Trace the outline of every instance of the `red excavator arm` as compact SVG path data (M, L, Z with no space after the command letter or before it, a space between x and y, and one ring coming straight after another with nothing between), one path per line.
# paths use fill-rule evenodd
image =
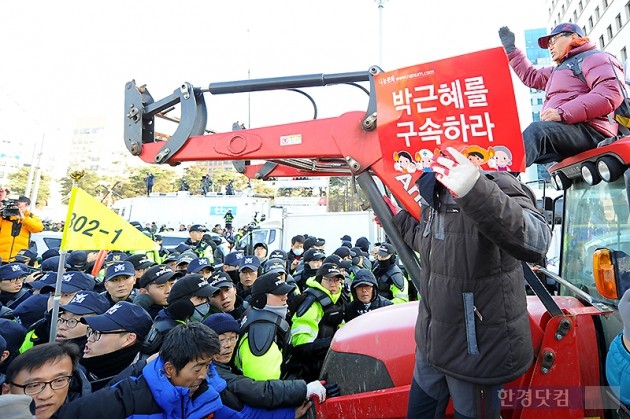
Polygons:
M383 199L384 192L375 181L376 177L410 213L419 218L419 194L412 175L393 171L383 163L383 156L376 128L376 104L374 76L382 71L377 66L365 72L346 73L327 75L322 74L216 83L203 90L185 82L169 96L156 102L145 87L138 87L134 81L126 83L125 124L125 143L130 152L148 163L172 164L189 161L233 160L238 171L251 178L264 179L272 177L323 176L355 176L417 288L421 269L416 255L403 241L392 222L392 214ZM585 306L576 300L556 300L547 294L547 298L529 300L530 322L536 359L529 371L507 388L542 391L559 387L600 385L601 381L593 317L609 312L606 307ZM336 117L258 128L243 129L237 126L233 132L205 134L207 118L204 93L221 94L283 89L297 89L341 83L356 85L368 93L367 110L351 112ZM356 414L362 409L356 403L362 399L356 395L334 398L318 409L322 417L368 416L377 417L403 417L405 412L404 402L397 413L383 413L392 403L385 403L382 411L374 404L380 393L362 393L369 401L369 413ZM530 410L521 406L511 406L509 418L545 417L562 417L595 416L603 414L600 409L584 410ZM155 117L177 104L181 104L181 119L175 133L166 141L157 141L154 129ZM400 394L404 400L408 391L408 384L380 392L389 396ZM394 368L411 373L413 365L401 364ZM345 343L343 333L332 350ZM250 165L250 160L265 160L266 164ZM370 91L360 86L358 82L370 82ZM344 333L353 331L351 323L342 329ZM410 329L404 335L414 335ZM365 349L365 343L356 347Z
M189 161L225 160L246 162L234 165L249 178L265 179L270 177L321 176L354 176L371 203L373 209L414 280L419 277L419 264L415 255L402 241L391 221L391 214L374 179L379 178L384 185L409 212L419 217L418 193L410 175L389 173L382 163L382 154L376 129L376 101L373 76L382 71L376 65L365 72L344 73L328 75L321 74L228 82L210 84L207 90L184 83L169 96L156 102L144 86L138 87L133 80L126 84L125 107L125 143L130 152L149 163L172 164ZM207 118L204 93L221 94L283 89L295 89L341 83L355 85L368 93L367 110L363 112L350 112L335 118L319 119L261 128L243 129L222 133L204 134ZM181 119L175 133L166 141L157 141L154 129L155 117L179 103L181 107ZM266 160L267 164L255 166L248 165L250 160ZM356 83L370 82L370 92Z

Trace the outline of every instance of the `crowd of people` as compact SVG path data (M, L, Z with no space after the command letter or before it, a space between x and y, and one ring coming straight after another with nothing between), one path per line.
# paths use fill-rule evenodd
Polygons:
M40 255L29 249L28 236L43 229L43 222L28 211L29 201L25 196L7 204L7 188L1 188L2 214L0 228L0 372L2 415L33 408L37 418L117 417L226 418L302 417L314 403L343 394L343 388L321 377L322 364L336 332L346 323L373 310L417 298L391 244L343 236L338 246L308 234L292 237L290 249L270 251L265 243L254 243L251 252L234 251L224 254L199 223L184 228L191 235L173 251L111 252L102 260L99 251L73 251L67 257L58 298L55 294L60 254L53 248ZM500 417L499 405L492 403L502 385L529 370L533 357L521 261L536 262L544 258L550 239L549 229L524 186L511 174L482 175L460 152L449 148L431 163L431 173L421 176L421 220L392 205L393 223L405 242L422 256L423 264L417 325L417 347L409 400L409 417L438 417L451 398L457 417ZM593 147L618 133L617 124L607 116L622 102L619 62L603 54L583 55L583 78L561 65L564 60L596 49L577 24L562 23L537 42L550 51L559 68L535 69L515 45L515 36L506 26L498 32L514 72L530 87L548 90L540 121L533 122L523 133L527 165L551 162ZM617 338L612 356L625 356L628 330ZM156 223L139 227L160 242ZM619 309L628 320L628 293ZM232 231L233 217L226 217L226 231ZM453 254L466 255L459 264L453 263ZM151 193L154 178L147 178L147 194ZM624 373L619 371L608 376L612 382ZM454 326L453 315L466 320ZM54 305L59 304L59 317L53 317ZM561 86L574 86L570 94Z
M265 243L256 243L249 252L236 249L225 254L210 237L204 224L189 225L189 238L170 251L108 252L104 259L101 251L72 251L67 254L60 292L58 318L52 318L60 254L57 248L38 254L26 246L0 266L0 378L4 402L14 407L32 401L37 418L116 417L153 414L164 417L289 417L302 417L312 404L343 393L336 383L325 381L319 373L335 332L347 322L370 311L410 299L408 281L390 243L370 243L364 236L353 242L346 234L336 246L309 234L294 236L289 249L270 251ZM147 226L135 226L159 240Z

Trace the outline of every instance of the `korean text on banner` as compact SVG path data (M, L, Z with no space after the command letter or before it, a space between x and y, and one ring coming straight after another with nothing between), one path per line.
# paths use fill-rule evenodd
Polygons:
M68 211L62 237L60 248L64 250L118 250L122 251L133 250L154 250L159 247L156 243L103 204L78 187L73 187L70 197Z
M449 145L460 151L482 170L492 170L516 172L525 170L525 159L523 142L508 61L502 47L481 51L383 73L376 76L378 131L384 164L392 169L392 175L410 174L414 181L423 172L430 172L430 164L435 154Z

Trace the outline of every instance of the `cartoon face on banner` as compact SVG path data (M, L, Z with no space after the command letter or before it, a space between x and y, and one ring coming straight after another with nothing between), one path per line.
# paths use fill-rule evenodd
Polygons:
M432 160L446 147L453 147L461 152L481 170L492 170L517 172L525 170L525 157L516 104L508 62L503 48L494 48L375 75L377 100L378 132L384 165L392 170L390 175L406 185L412 184L425 172L429 171Z

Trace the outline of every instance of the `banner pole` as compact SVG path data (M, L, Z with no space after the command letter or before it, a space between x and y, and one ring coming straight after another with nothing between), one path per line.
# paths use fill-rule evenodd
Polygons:
M61 294L61 285L64 273L65 273L65 263L67 251L60 248L60 255L54 294L53 302L53 306L51 318L51 322L49 338L49 342L55 342L58 324L59 311Z

